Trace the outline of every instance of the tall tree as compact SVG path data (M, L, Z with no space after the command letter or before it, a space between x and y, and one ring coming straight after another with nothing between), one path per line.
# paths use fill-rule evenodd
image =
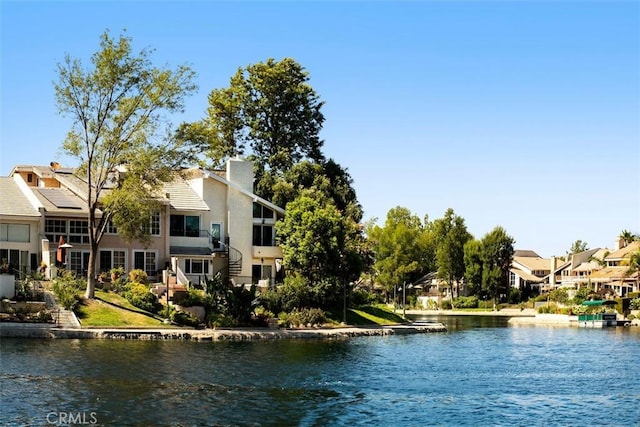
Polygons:
M329 201L324 194L313 190L307 190L286 205L287 214L284 219L276 224L277 236L283 251L283 259L288 271L299 274L306 279L313 293L325 300L334 300L337 295L341 295L340 289L348 282L358 278L362 270L362 264L358 248L351 236L357 232L358 225L349 218L341 214L334 204Z
M131 38L121 34L116 41L107 31L100 37L100 49L91 56L91 68L85 68L80 60L67 55L63 62L57 64L58 80L54 85L57 105L61 113L72 118L72 127L62 145L63 151L81 162L77 173L86 182L90 249L86 296L93 299L95 283L95 266L99 246L107 225L112 220L126 239L144 239L148 234L149 214L154 206L153 191L164 181L171 179L172 172L189 154L188 150L161 136L162 112L181 111L185 97L195 91L194 73L188 66L179 66L175 70L154 67L150 60L151 50L145 49L136 54L132 53ZM102 197L108 188L109 197Z
M347 170L343 168L333 160L319 162L312 162L307 160L297 163L273 183L271 199L276 205L285 206L306 190L313 189L324 194L339 211L356 222L360 222L362 218L362 208L357 199L352 179Z
M567 256L569 256L588 250L588 246L587 242L583 242L582 240L576 240L567 252Z
M444 217L434 221L432 225L434 235L437 243L436 258L436 265L438 278L449 286L452 299L459 294L459 284L465 274L464 253L464 246L473 236L468 232L463 218L455 214L454 210L450 208L445 213Z
M228 87L214 90L210 93L208 115L201 122L181 124L178 134L180 138L199 144L214 165L223 164L225 157L237 155L253 155L257 166L257 178L259 182L266 175L279 175L303 159L318 161L324 159L321 150L323 143L319 136L324 119L321 109L324 104L310 85L308 72L292 58L285 58L280 61L272 59L239 69L231 79Z
M485 293L494 298L494 303L500 300L501 295L508 295L509 283L509 272L513 259L515 240L510 236L506 232L502 227L498 226L488 233L482 239L482 286Z
M482 242L479 240L471 239L464 245L465 283L469 286L471 295L484 296L482 291L483 263Z
M424 271L421 263L424 245L423 233L424 227L419 218L406 208L399 206L388 211L383 228L374 224L367 232L371 249L374 255L374 267L378 281L382 283L388 293L405 281L411 281Z

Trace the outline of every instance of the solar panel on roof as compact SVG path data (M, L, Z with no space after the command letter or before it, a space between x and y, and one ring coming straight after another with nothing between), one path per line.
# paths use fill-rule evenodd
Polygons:
M39 192L50 202L58 208L77 209L82 209L83 205L79 199L67 190L61 189L47 188L49 189L39 189Z

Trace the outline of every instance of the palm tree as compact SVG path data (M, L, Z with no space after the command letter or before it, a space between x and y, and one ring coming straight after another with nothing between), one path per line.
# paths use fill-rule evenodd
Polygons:
M640 284L640 249L630 255L628 265L628 269L624 272L624 278L633 276L635 273L635 287L634 291L638 291Z
M620 233L619 237L623 242L624 246L626 246L634 241L639 240L640 240L640 237L636 234L635 234L630 231L625 229Z

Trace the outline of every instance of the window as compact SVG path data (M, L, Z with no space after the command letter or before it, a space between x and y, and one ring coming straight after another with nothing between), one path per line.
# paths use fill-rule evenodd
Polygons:
M27 176L27 181L28 183L32 183L33 181L33 175L32 173L28 173Z
M106 234L117 234L117 227L113 224L112 220L109 220L108 224L107 222L106 231L105 229Z
M151 216L147 231L146 229L145 231L147 232L152 236L160 236L160 212L154 212Z
M509 272L509 278L510 286L512 287L516 287L517 281L516 275L512 272Z
M211 223L211 229L210 233L211 237L211 242L214 248L214 249L218 249L222 247L221 243L222 235L222 223Z
M115 267L125 267L125 251L119 250L114 250L106 249L100 251L99 259L100 261L99 267L99 271L105 272Z
M49 241L57 244L62 236L66 241L67 237L67 224L66 220L46 219L45 222L45 233L46 237Z
M159 212L155 212L154 214L153 212L150 222L150 235L155 236L159 236L160 234L160 214Z
M272 265L261 265L255 264L257 265L252 265L252 283L257 284L261 280L267 280L265 279L272 280Z
M173 236L200 237L200 216L178 215L171 215L170 220L170 235Z
M29 270L29 252L12 249L0 249L0 262L9 264L10 272L17 274L18 271L25 273ZM30 269L34 268L32 265Z
M274 231L274 227L271 225L253 225L253 246L275 246Z
M73 272L80 276L85 275L88 268L89 260L89 251L71 251L68 255L68 260L69 264L68 269Z
M30 226L27 224L0 224L0 241L17 242L30 242Z
M156 276L156 271L157 269L156 264L156 260L157 256L155 251L134 251L134 269L141 269L145 271L148 276Z
M78 220L69 220L69 243L84 244L88 244L89 240L88 221Z
M185 274L209 274L209 261L202 259L185 259Z
M256 202L254 202L253 207L253 218L268 219L273 219L274 217L274 211L264 206L259 204Z

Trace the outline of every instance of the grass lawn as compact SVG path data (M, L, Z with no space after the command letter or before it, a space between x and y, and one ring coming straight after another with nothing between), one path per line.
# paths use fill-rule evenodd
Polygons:
M375 325L396 324L405 322L400 315L393 313L391 309L383 305L377 305L375 306L365 306L354 309L348 309L346 323L349 325L355 325L359 326L366 325ZM327 316L336 323L342 322L343 316L343 311L333 311L327 313Z
M75 311L83 327L114 327L131 328L170 327L170 325L164 325L160 318L151 317L153 315L133 306L124 298L116 294L96 290L95 296L98 298L91 300L84 300ZM103 302L107 300L110 304Z

